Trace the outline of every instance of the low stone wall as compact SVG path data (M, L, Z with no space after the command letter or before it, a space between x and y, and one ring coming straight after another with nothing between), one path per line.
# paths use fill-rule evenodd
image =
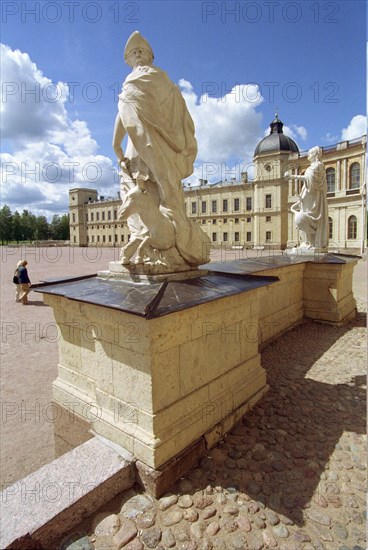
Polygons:
M245 412L254 405L267 389L265 373L260 364L259 345L269 341L307 317L322 321L340 323L355 314L355 301L351 290L354 262L325 263L305 260L256 271L257 275L278 277L277 282L200 304L153 319L147 319L122 311L46 293L43 300L53 308L61 335L59 342L59 375L53 387L55 401L67 408L73 406L73 412L89 420L94 431L124 447L137 459L153 469L157 469L204 436L208 447L214 446Z
M300 322L304 317L320 321L339 324L346 322L356 315L356 302L352 290L354 268L356 264L356 259L345 263L328 263L307 261L302 263L259 271L257 274L278 277L279 281L267 287L261 299L259 321L259 343L263 344L273 339Z
M62 240L41 240L37 241L33 241L32 244L33 246L42 247L50 247L65 246L69 246L70 242L68 239L68 241Z
M276 276L279 281L267 287L260 301L259 338L259 344L263 344L275 338L301 321L304 315L303 295L305 263L299 263L284 267L275 268L268 270L261 271L260 274Z

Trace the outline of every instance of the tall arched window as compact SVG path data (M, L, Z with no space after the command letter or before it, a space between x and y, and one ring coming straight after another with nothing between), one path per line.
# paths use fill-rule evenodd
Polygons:
M357 237L357 220L356 216L353 215L348 218L348 239L356 239Z
M329 235L329 239L332 239L333 237L333 221L331 217L329 217L328 220Z
M360 187L360 167L359 163L355 162L350 166L350 169L349 189L359 189Z
M326 171L327 189L327 193L334 193L335 191L335 169L331 167L329 169L328 167Z

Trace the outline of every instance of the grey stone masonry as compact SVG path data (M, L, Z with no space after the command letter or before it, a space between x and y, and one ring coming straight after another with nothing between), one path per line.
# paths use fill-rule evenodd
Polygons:
M123 457L95 437L19 481L5 488L1 494L2 517L0 535L0 548L52 548L55 539L108 501L120 492L128 489L134 484L134 469L129 457Z

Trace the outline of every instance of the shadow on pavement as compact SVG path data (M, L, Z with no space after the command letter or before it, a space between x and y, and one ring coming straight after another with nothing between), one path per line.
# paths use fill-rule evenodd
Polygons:
M357 327L365 327L365 314L358 314L357 318L344 328L310 322L303 323L274 342L264 347L262 351L262 363L267 372L267 377L270 390L218 446L209 453L209 458L202 461L197 480L196 469L187 476L198 481L203 479L203 490L208 485L232 488L258 503L252 506L256 508L261 504L289 518L298 525L304 524L304 511L311 507L311 499L320 509L320 519L323 524L323 509L328 507L329 511L348 505L349 491L344 495L344 488L349 482L346 475L353 467L365 471L365 466L354 453L344 451L339 441L343 432L352 432L352 441L354 434L364 434L366 429L366 405L365 376L351 376L347 383L334 383L334 361L340 362L338 371L341 377L341 357L337 348L335 360L331 348L341 338L347 339L350 331ZM316 367L330 372L331 383L321 382L308 376L308 372L317 362L321 363ZM337 462L330 464L331 455L338 450ZM332 471L331 481L322 473ZM352 515L356 507L353 499L351 505ZM349 368L348 361L345 368L348 374ZM208 476L203 470L204 466L209 472Z

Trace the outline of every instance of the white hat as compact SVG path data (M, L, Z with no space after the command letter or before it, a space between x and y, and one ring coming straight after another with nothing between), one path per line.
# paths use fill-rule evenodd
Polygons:
M139 48L147 50L151 55L153 60L154 56L153 51L150 45L146 39L138 31L134 31L129 38L126 44L124 52L124 60L126 61L131 51L135 49L135 48Z

